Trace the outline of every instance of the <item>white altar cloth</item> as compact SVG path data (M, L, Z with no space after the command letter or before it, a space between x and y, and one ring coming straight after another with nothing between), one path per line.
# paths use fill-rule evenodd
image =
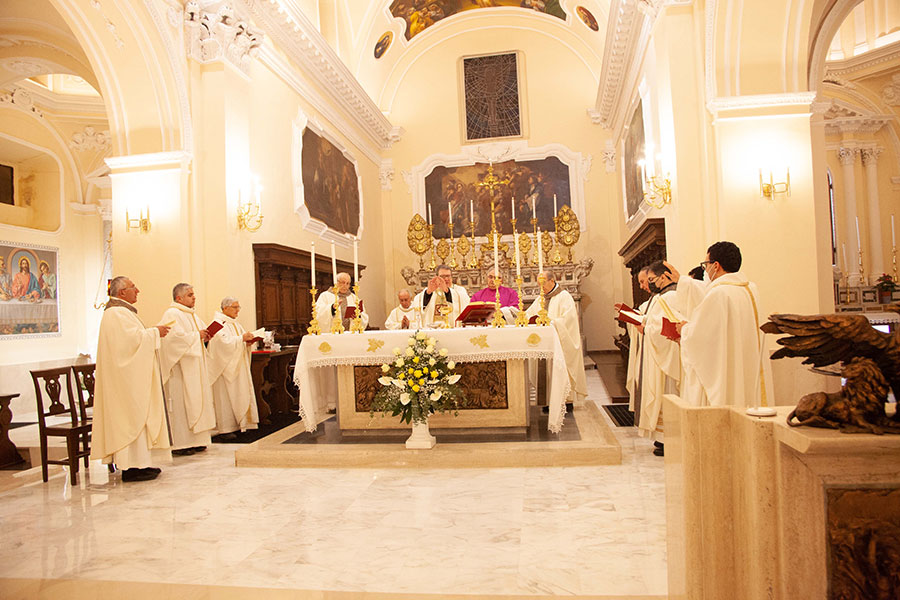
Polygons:
M446 348L451 359L459 363L484 362L514 359L548 359L550 367L548 380L549 430L554 433L560 432L566 411L564 403L572 392L562 348L556 330L551 326L539 326L494 328L487 327L423 330L427 335L437 338L437 349ZM295 366L294 379L300 390L299 411L308 432L315 431L318 423L314 399L317 393L315 378L311 376L311 370L317 368L335 368L339 365L379 365L393 361L393 348L406 349L408 338L416 332L411 330L369 331L359 334L344 333L340 334L307 335L302 338Z

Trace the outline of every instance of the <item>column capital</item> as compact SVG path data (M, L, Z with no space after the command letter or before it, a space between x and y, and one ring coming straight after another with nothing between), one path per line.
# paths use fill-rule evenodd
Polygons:
M876 165L879 155L883 152L882 148L863 148L859 150L863 164L866 165Z
M841 163L846 166L849 165L851 166L855 163L857 155L859 154L859 149L850 147L841 147L837 150Z

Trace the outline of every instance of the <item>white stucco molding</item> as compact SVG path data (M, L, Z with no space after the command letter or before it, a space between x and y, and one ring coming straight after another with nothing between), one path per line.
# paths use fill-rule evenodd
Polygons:
M334 230L323 222L312 217L306 204L302 173L302 161L303 133L308 128L316 134L332 143L353 165L356 176L359 196L359 227L356 233L356 237L361 237L364 229L364 207L363 184L358 163L356 159L341 142L321 126L316 120L305 113L301 109L292 124L292 160L291 164L294 210L300 218L302 229L310 232L329 242L333 242L337 245L346 248L352 247L352 237L348 234Z
M586 221L584 191L584 184L588 177L592 163L592 156L576 152L561 144L550 144L538 147L528 147L526 141L518 140L510 142L501 142L463 147L460 154L434 154L427 157L418 165L402 173L411 193L413 211L422 215L426 214L425 179L437 166L451 167L470 166L480 163L493 162L539 160L553 156L557 158L568 167L570 188L571 207L578 217L582 231L586 230Z
M112 175L141 171L180 169L188 168L192 159L191 154L183 151L172 151L168 152L150 153L118 156L105 158L104 161L109 168Z
M197 0L188 0L184 8L185 45L187 56L201 63L220 61L227 61L239 68L244 74L249 74L250 64L253 58L257 56L264 37L262 33L247 22L236 17L228 2L220 2L210 7L202 8Z
M795 93L773 94L762 94L712 98L707 104L707 108L712 115L716 116L723 112L761 109L799 107L811 108L816 98L816 92L799 92Z

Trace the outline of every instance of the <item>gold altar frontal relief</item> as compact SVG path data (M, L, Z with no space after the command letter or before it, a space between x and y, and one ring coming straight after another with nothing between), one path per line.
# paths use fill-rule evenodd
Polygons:
M514 360L459 364L457 370L461 375L460 384L466 396L466 401L462 403L457 417L449 413L432 415L429 419L429 428L482 428L525 429L528 423L527 410L527 394L525 378L525 360ZM369 408L381 385L376 381L381 374L379 367L338 366L338 421L341 431L355 430L410 429L410 425L400 422L398 417L376 413L371 417Z

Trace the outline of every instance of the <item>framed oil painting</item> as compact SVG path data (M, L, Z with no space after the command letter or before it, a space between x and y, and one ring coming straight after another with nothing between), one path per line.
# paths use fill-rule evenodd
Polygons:
M495 217L498 228L503 234L512 234L512 204L515 200L516 228L518 232L532 231L531 218L536 217L538 227L544 230L553 230L554 202L558 209L565 205L572 206L569 166L554 155L533 160L509 160L493 163L493 175L502 182L494 190ZM489 172L490 164L480 162L473 165L459 166L436 166L425 178L425 203L433 221L435 238L449 237L449 223L452 215L455 237L462 232L471 236L473 216L475 236L484 236L491 230L491 192L482 184Z
M645 149L645 142L642 101L639 101L634 109L628 128L625 133L624 148L625 207L626 211L626 218L630 219L637 213L643 200L643 184L639 162L644 159Z
M47 247L0 241L0 339L8 339L26 336L59 336L59 306L58 249Z

